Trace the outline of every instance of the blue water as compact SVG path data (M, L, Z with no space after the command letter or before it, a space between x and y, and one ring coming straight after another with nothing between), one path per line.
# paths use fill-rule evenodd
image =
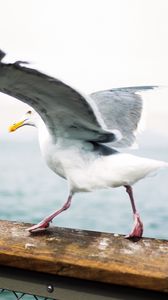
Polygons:
M13 141L0 141L0 153L1 157L0 168L0 198L1 204L0 215L0 219L15 220L19 221L36 223L44 217L62 206L67 196L67 185L65 180L60 178L51 171L45 164L41 156L37 141L21 142L17 142ZM70 209L62 213L54 220L53 224L59 226L85 229L126 234L131 230L133 220L132 217L131 207L125 189L121 188L99 191L91 193L83 193L75 195ZM134 192L138 209L144 224L144 236L162 238L168 239L168 192L167 188L168 176L168 170L162 170L154 177L148 178L141 181L134 186ZM168 161L167 149L158 145L155 147L149 145L142 151L135 151L136 154Z

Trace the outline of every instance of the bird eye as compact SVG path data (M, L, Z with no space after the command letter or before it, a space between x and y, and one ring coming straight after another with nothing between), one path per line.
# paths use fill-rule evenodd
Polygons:
M31 114L32 112L33 111L28 111L27 114Z

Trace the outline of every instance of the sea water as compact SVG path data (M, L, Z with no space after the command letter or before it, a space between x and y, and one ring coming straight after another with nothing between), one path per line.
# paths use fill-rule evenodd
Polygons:
M42 159L37 141L21 142L13 142L7 141L5 142L0 142L0 154L1 158L0 163L0 219L11 220L34 223L39 222L42 218L59 208L63 205L68 195L67 184L66 180L62 179L50 170ZM127 234L131 229L133 221L131 207L128 196L123 187L99 191L88 193L80 193L75 195L70 208L55 218L53 222L54 226L59 226L92 230ZM162 238L168 238L168 191L167 187L168 177L168 170L165 169L158 172L156 176L143 179L134 185L134 194L138 210L144 223L144 236ZM163 147L159 147L151 148L149 147L140 152L141 156L149 157L168 161L167 149ZM135 151L134 154L138 155L140 151Z

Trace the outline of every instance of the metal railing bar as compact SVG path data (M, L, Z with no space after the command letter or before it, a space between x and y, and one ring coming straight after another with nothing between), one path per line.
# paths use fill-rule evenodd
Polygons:
M0 266L0 288L15 291L19 291L28 294L35 295L35 299L38 299L38 296L42 297L46 300L48 299L71 300L80 300L78 299L87 300L92 300L127 299L131 300L136 298L138 300L148 300L163 299L167 300L167 295L163 293L153 292L145 290L141 290L133 288L111 285L98 282L75 279L68 277L54 276L47 274L43 274L38 272L34 272L26 271L9 267L5 267ZM49 293L46 288L53 285L53 292Z

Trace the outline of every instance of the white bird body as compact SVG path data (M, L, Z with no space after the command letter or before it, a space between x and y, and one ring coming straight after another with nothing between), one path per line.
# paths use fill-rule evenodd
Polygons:
M110 187L114 188L122 186L131 185L143 178L152 173L161 167L165 166L165 163L153 161L125 153L119 153L117 154L113 154L109 156L101 157L96 159L87 166L79 170L76 176L76 170L72 170L69 179L72 187L75 191L92 191L96 189L110 188Z
M106 155L100 155L98 152L94 151L94 146L89 142L72 140L68 138L60 137L53 141L43 121L36 123L38 129L41 152L46 162L50 169L60 176L68 180L68 185L71 193L84 192L89 192L97 189L112 188L127 185L132 185L141 179L155 172L159 169L168 166L168 163L161 161L140 157L131 154L114 151L114 153Z

